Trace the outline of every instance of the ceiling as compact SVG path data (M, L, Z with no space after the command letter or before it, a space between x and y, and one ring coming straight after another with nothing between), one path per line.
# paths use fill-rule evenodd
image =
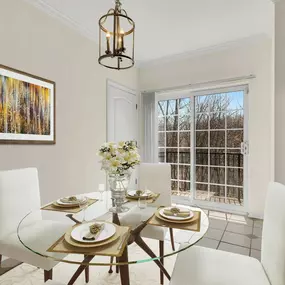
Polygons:
M273 31L274 11L274 4L269 0L122 0L123 8L127 10L128 14L136 23L136 40L135 44L136 56L136 60L143 62L148 62L152 60L190 52L224 44L259 35L266 35L271 36ZM60 17L67 23L88 37L98 41L98 19L115 5L113 0L33 0L29 2L36 2L47 12L55 14Z

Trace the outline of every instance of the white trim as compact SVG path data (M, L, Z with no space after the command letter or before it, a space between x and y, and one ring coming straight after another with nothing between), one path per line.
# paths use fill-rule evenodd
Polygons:
M229 78L210 81L205 82L201 82L189 84L182 86L176 86L169 88L158 89L154 90L150 90L142 91L142 93L152 93L154 92L159 94L162 93L166 94L170 93L172 94L181 93L187 91L193 91L208 90L226 87L245 85L249 84L250 80L252 80L256 78L256 76L252 74L250 75L237 77L233 78Z
M107 81L107 89L108 87L108 86L112 86L118 89L129 93L135 96L139 95L138 94L138 92L134 89L132 89L113 80L108 78Z
M77 22L77 21L70 17L66 15L52 6L47 3L43 0L23 0L41 10L50 16L51 16L59 20L70 28L78 32L82 35L95 42L98 44L96 34L95 34Z
M179 60L183 60L188 59L194 57L201 56L209 54L220 51L227 50L231 48L242 47L249 44L255 44L264 40L265 39L272 39L269 35L264 33L260 33L252 36L242 38L232 41L226 42L219 44L198 49L188 51L176 54L171 54L167 56L159 58L142 61L137 61L138 67L142 69L172 62Z

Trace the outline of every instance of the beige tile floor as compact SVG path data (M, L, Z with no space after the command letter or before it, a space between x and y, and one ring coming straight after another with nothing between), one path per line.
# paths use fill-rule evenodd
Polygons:
M206 211L209 217L210 222L210 226L208 231L205 237L197 244L202 246L236 253L251 256L260 260L261 252L262 230L263 224L263 220L252 219L242 216L231 214L227 214L222 212L210 211Z
M261 250L263 220L252 219L242 216L221 212L204 210L207 214L209 218L209 228L205 236L196 244L202 246L216 249L251 256L260 260ZM175 237L175 241L180 243L189 242L192 237L191 233L184 231L174 231ZM166 237L169 241L169 236Z

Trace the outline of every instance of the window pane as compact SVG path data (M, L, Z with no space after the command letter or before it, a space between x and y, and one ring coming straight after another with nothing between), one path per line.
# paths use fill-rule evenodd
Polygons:
M158 120L158 131L165 131L165 117L159 117Z
M232 111L227 113L227 127L228 129L235 128L243 128L244 120L244 116L243 111Z
M158 146L160 147L164 147L165 145L165 134L163 131L162 133L158 133Z
M174 191L178 191L178 181L171 181L171 189Z
M227 184L230 185L243 186L243 169L239 169L229 168L227 170Z
M211 149L210 152L210 164L213 165L221 166L225 166L225 150L223 149Z
M225 111L227 107L227 97L226 93L220 93L218 94L210 95L208 99L209 100L210 112L218 112Z
M239 167L243 167L243 153L242 155L240 149L227 149L227 164L228 166Z
M179 110L180 114L189 114L191 109L190 100L190 98L183 98L179 100Z
M189 114L180 114L179 119L179 129L182 130L190 130L191 125L190 121L191 123L191 118Z
M180 148L179 151L179 163L186 164L190 164L190 149L186 149Z
M196 169L196 181L199 182L203 182L207 183L208 181L208 167L201 166L197 166Z
M158 104L158 116L165 116L166 112L166 107L167 101L159 101Z
M171 179L177 179L178 177L178 166L176 165L171 165Z
M210 134L210 146L213 147L225 147L225 131L211 131Z
M190 181L190 166L184 165L180 165L179 168L179 179L182 180L186 180Z
M196 164L199 165L208 165L208 151L210 150L206 149L196 149Z
M227 145L228 147L237 148L235 147L240 148L241 146L242 141L243 143L243 132L242 130L238 130L236 131L228 131L227 134Z
M178 116L170 116L166 117L166 130L169 131L173 130L177 131L178 129Z
M225 113L224 113L218 112L220 113L211 113L210 118L210 128L213 129L225 129Z
M203 184L197 183L195 184L196 190L196 197L194 198L201 200L208 200L209 196L208 189L208 184Z
M236 92L231 92L227 93L228 97L228 105L227 109L230 110L244 109L243 108L243 104L244 92L242 91L234 91Z
M224 198L225 196L225 186L211 185L210 186L210 195L211 197L215 196L216 197L220 197Z
M164 149L159 149L158 155L159 157L159 162L164 163L165 161L165 149L163 148Z
M169 147L178 147L178 133L176 132L167 132L166 135L166 146Z
M210 167L210 183L219 184L225 184L225 168L215 167Z
M179 185L179 190L182 191L190 191L190 182L181 182L180 180Z
M169 163L177 163L178 161L178 149L174 149L168 148L166 150L166 162Z
M209 108L209 104L207 96L196 96L195 99L195 109L197 113L203 113L208 112Z
M190 132L180 132L179 135L179 147L190 147L191 145Z
M178 113L178 100L167 100L166 103L166 115L177 115Z
M208 147L208 131L196 131L196 147Z
M196 130L207 130L209 127L209 118L208 114L200 114L196 115L196 120L195 124L196 126Z
M233 187L227 187L227 197L230 198L236 199L239 203L242 203L243 199L243 188Z

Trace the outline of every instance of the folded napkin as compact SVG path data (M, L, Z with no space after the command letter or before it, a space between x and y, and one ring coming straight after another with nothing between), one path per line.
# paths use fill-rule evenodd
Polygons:
M149 197L153 195L153 193L149 190L144 190L146 191L141 190L137 190L135 194L134 193L134 197ZM145 194L147 194L146 196L142 196Z
M186 217L190 216L190 211L182 211L178 208L172 208L170 209L166 209L162 212L166 215L169 216L182 217Z
M78 202L79 201L76 196L72 196L68 197L62 198L59 200L64 203L71 203Z
M86 234L83 238L83 240L93 240L95 241L98 236L99 236L103 229L104 229L105 225L104 223L102 224L94 223L96 224L92 224L89 228L89 233Z

